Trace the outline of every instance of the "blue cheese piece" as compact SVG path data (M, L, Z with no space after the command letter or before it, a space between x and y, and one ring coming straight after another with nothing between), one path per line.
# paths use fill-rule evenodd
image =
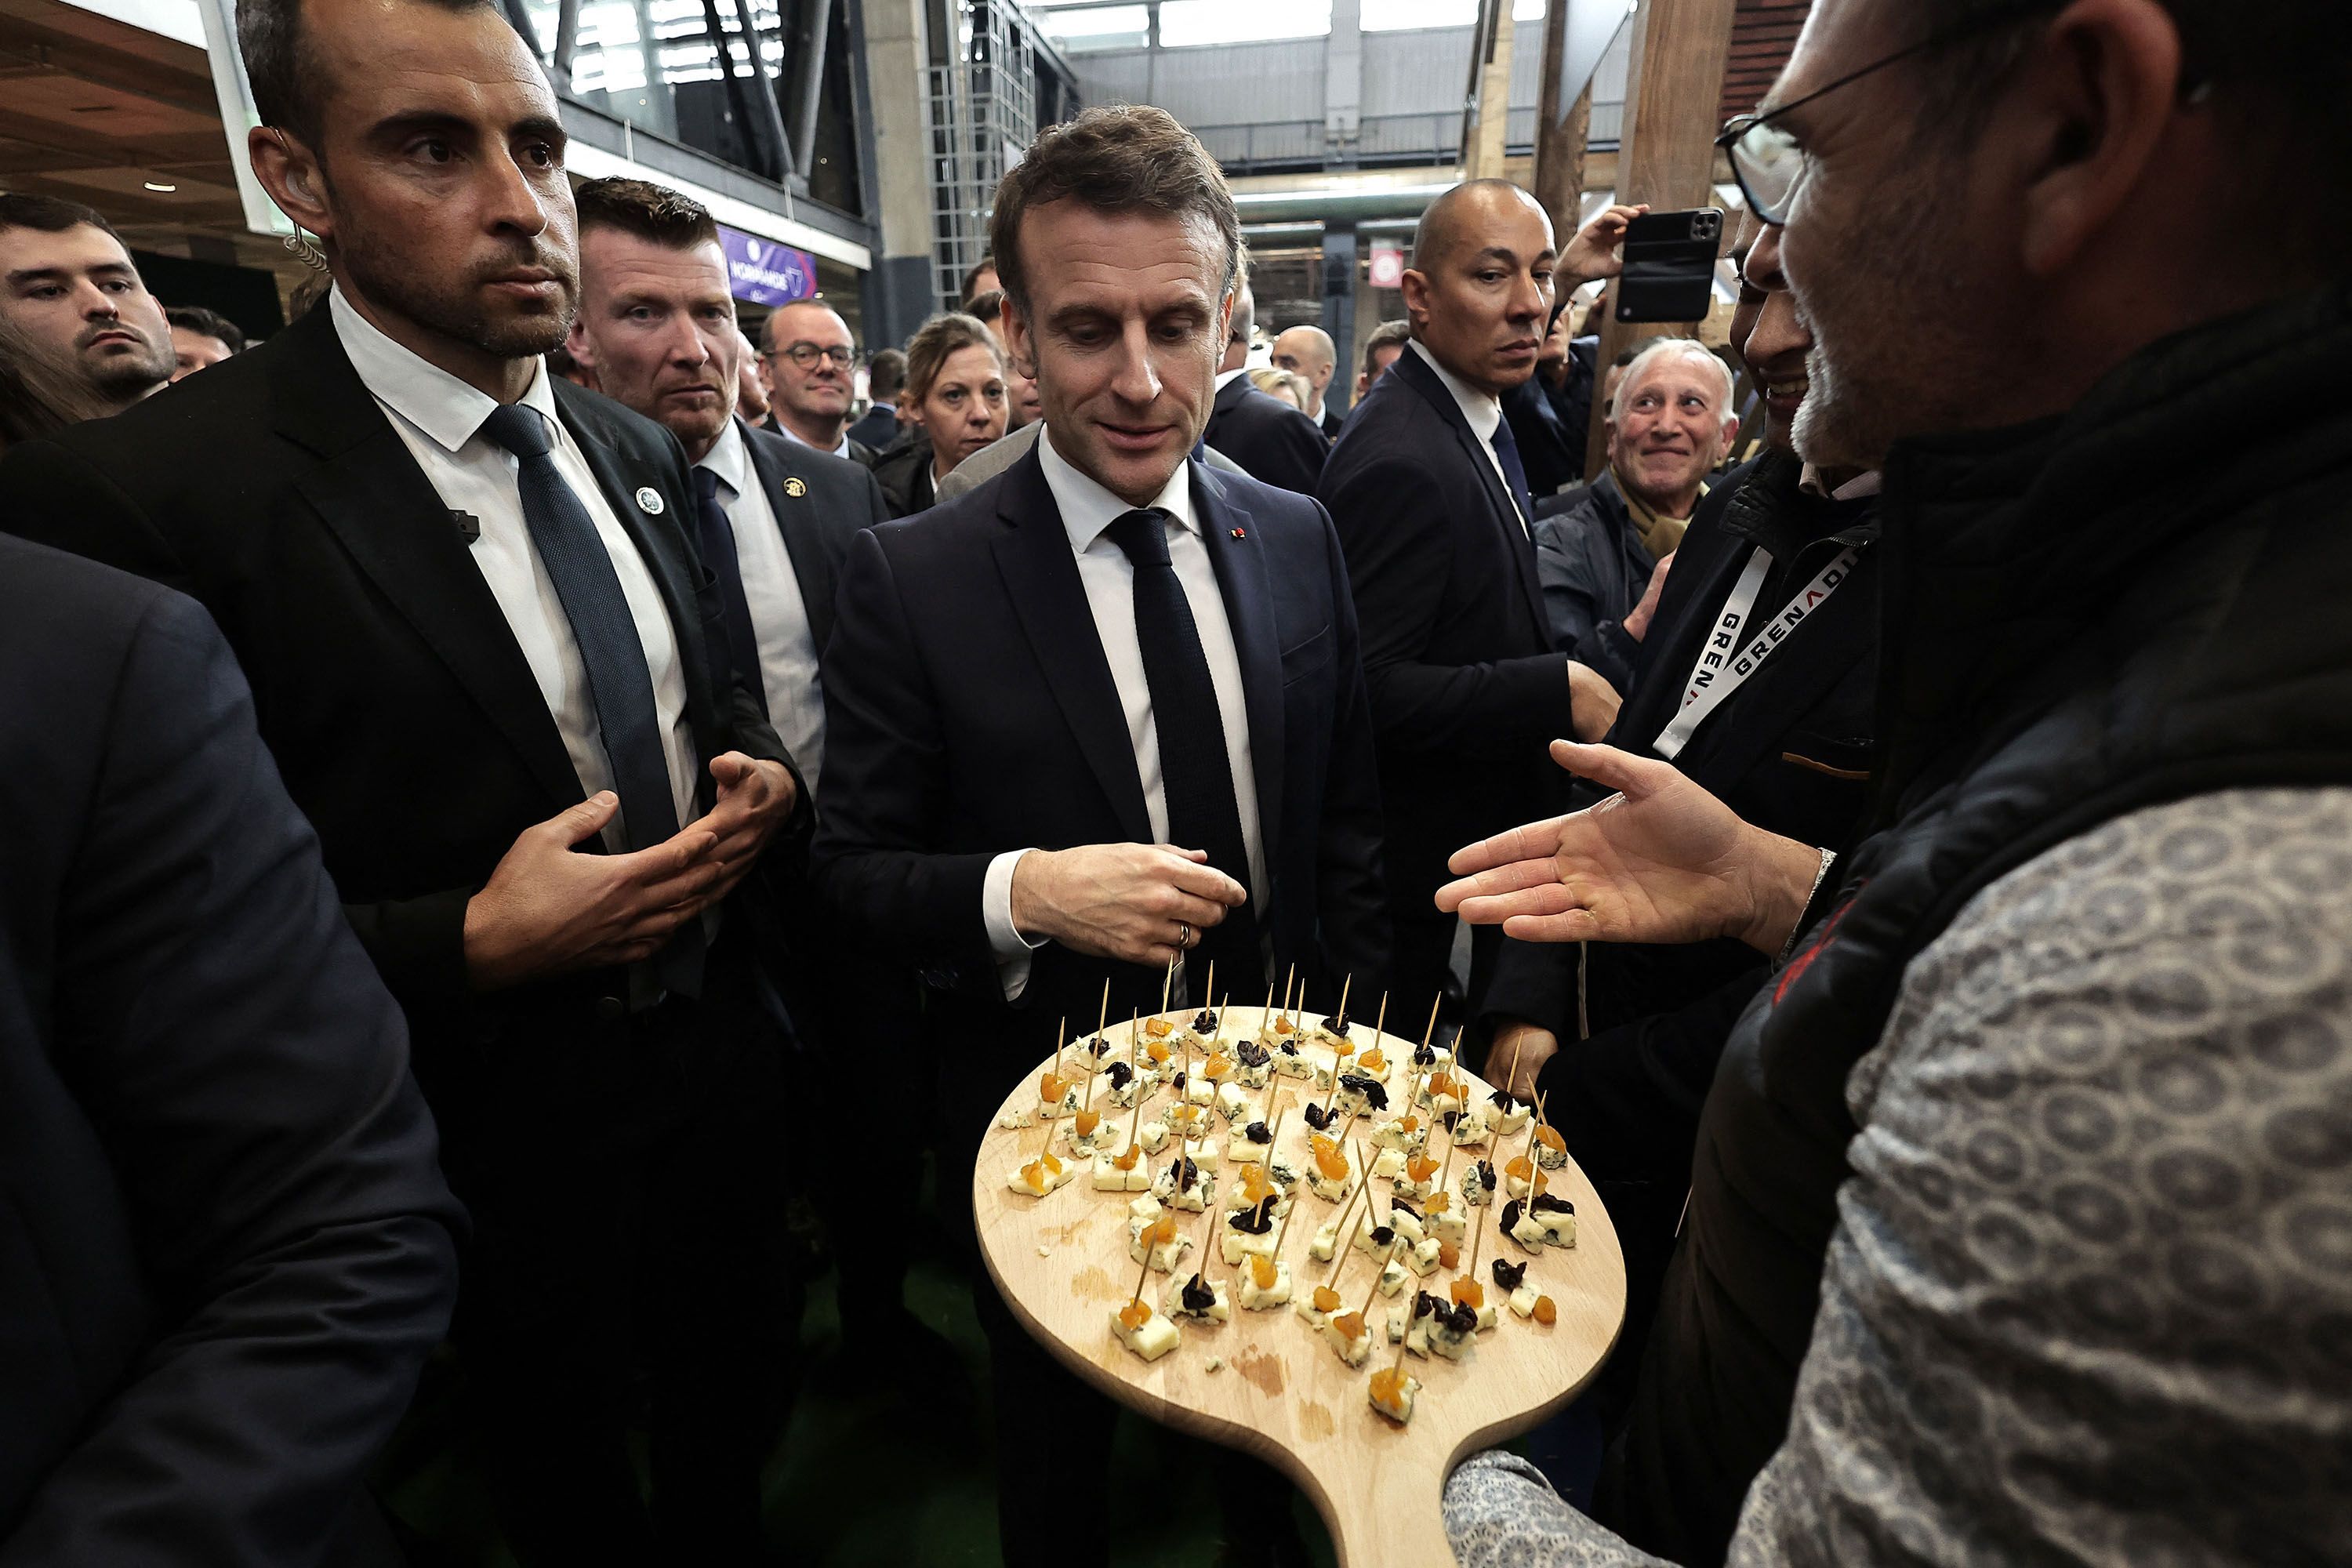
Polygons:
M1093 1186L1096 1191L1126 1192L1148 1192L1152 1183L1152 1171L1139 1155L1127 1170L1120 1169L1110 1153L1097 1155L1093 1166Z
M1118 1312L1115 1310L1108 1315L1112 1333L1124 1346L1147 1363L1154 1361L1177 1347L1181 1337L1175 1323L1160 1312L1152 1311L1141 1325L1130 1330L1121 1320Z
M1486 1206L1494 1200L1495 1173L1490 1162L1470 1162L1465 1169L1458 1187L1464 1205L1472 1207Z
M1515 1315L1522 1319L1530 1319L1540 1293L1532 1283L1523 1283L1519 1288L1513 1291L1508 1300L1508 1305Z
M1080 1136L1076 1121L1064 1130L1063 1140L1069 1152L1082 1160L1090 1159L1117 1140L1117 1131L1106 1121L1098 1121L1091 1133Z
M1214 1173L1220 1168L1220 1144L1214 1137L1203 1136L1196 1139L1188 1139L1183 1145L1184 1156L1192 1161L1201 1170Z
M1374 1125L1371 1140L1378 1148L1409 1153L1423 1147L1427 1138L1427 1125L1418 1117L1412 1117L1413 1125L1410 1128L1404 1127L1405 1116L1402 1114Z
M1229 1227L1222 1227L1220 1250L1224 1261L1230 1266L1240 1267L1248 1256L1273 1257L1277 1237L1273 1232L1252 1234L1236 1231Z
M1253 1104L1249 1095L1239 1083L1229 1080L1216 1088L1216 1110L1229 1124L1244 1124L1250 1119Z
M1184 1086L1182 1098L1186 1104L1205 1109L1214 1104L1218 1086L1197 1070L1188 1076Z
M1271 1310L1287 1303L1291 1300L1292 1282L1287 1262L1278 1261L1275 1264L1276 1282L1270 1289L1258 1286L1255 1266L1244 1266L1235 1276L1236 1286L1235 1298L1244 1309L1249 1310Z
M997 1128L1014 1131L1031 1129L1037 1125L1038 1119L1034 1107L1023 1107L1000 1114L996 1123Z
M1403 1148L1387 1147L1375 1156L1371 1174L1376 1179L1394 1179L1403 1173L1408 1157Z
M1459 1115L1454 1123L1451 1133L1451 1141L1456 1148L1476 1147L1486 1143L1490 1134L1490 1128L1478 1111L1475 1108Z
M1076 1173L1076 1166L1049 1153L1016 1166L1007 1173L1007 1185L1010 1190L1030 1196L1042 1196L1074 1180Z
M1332 1221L1325 1223L1315 1231L1309 1244L1310 1258L1315 1261L1327 1262L1330 1260L1338 1245L1338 1223L1336 1217Z
M1410 1271L1394 1257L1387 1260L1382 1268L1378 1286L1379 1292L1381 1296L1393 1298L1406 1287L1412 1278Z
M1352 1175L1346 1175L1337 1178L1326 1178L1318 1168L1310 1173L1307 1178L1307 1184L1317 1196L1329 1202L1337 1203L1346 1197L1353 1189Z
M1402 1340L1408 1353L1425 1359L1429 1354L1424 1319L1412 1318L1413 1303L1406 1302L1391 1310L1387 1315L1388 1342L1393 1345Z
M1545 1170L1557 1170L1564 1167L1568 1162L1568 1155L1564 1147L1556 1149L1549 1146L1538 1136L1534 1144L1537 1165Z
M1490 1094L1487 1103L1480 1109L1496 1135L1506 1137L1514 1135L1525 1130L1531 1114L1527 1102L1500 1089Z
M1066 1088L1061 1098L1049 1108L1039 1102L1038 1114L1055 1120L1076 1116L1082 1107L1078 1088L1074 1084Z
M1174 1273L1193 1248L1193 1239L1186 1230L1179 1229L1171 1240L1150 1244L1149 1268L1151 1272ZM1160 1221L1154 1220L1130 1220L1129 1227L1129 1256L1130 1261L1140 1263L1145 1261L1146 1237Z
M1442 1244L1433 1238L1427 1238L1412 1246L1411 1251L1403 1255L1403 1260L1414 1274L1425 1278L1438 1268Z
M1361 1367L1369 1357L1371 1336L1368 1331L1350 1335L1345 1332L1335 1319L1319 1331L1320 1335L1346 1364L1351 1367ZM1342 1313L1340 1317L1350 1317L1353 1313Z
M1537 1199L1528 1216L1542 1227L1546 1242L1554 1247L1571 1248L1576 1245L1576 1225L1573 1208L1567 1201L1546 1196Z
M1198 1273L1182 1279L1171 1279L1162 1300L1161 1311L1171 1319L1189 1317L1202 1321L1225 1322L1231 1319L1231 1305L1226 1282L1222 1280L1202 1282Z
M1418 1380L1408 1374L1401 1374L1391 1384L1384 1384L1378 1375L1368 1382L1368 1400L1373 1409L1382 1416L1399 1426L1408 1425L1413 1413L1416 1397L1422 1387Z
M1148 1155L1156 1155L1165 1148L1170 1136L1169 1128L1161 1121L1150 1121L1143 1124L1138 1129L1136 1141Z
M1450 1204L1447 1208L1428 1215L1426 1221L1427 1233L1440 1239L1459 1246L1467 1238L1466 1220Z
M1522 1212L1508 1228L1510 1235L1528 1250L1538 1250L1546 1245L1550 1234L1547 1226L1532 1214Z

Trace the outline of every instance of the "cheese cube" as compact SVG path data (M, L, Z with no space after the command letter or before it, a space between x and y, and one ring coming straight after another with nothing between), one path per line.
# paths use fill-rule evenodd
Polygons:
M1149 1192L1152 1180L1152 1173L1139 1155L1129 1169L1121 1170L1117 1165L1112 1155L1105 1153L1096 1156L1093 1166L1093 1184L1095 1190L1117 1192Z
M1530 1283L1524 1283L1509 1296L1508 1304L1514 1314L1523 1319L1530 1318L1540 1292Z
M1152 1311L1141 1325L1131 1329L1121 1321L1118 1311L1109 1313L1111 1331L1126 1348L1146 1362L1154 1361L1177 1346L1181 1338L1176 1326L1167 1316Z
M1192 1160L1201 1170L1213 1173L1219 1169L1220 1146L1214 1137L1205 1137L1186 1140L1183 1148L1184 1156Z
M1276 1237L1270 1231L1260 1236L1236 1231L1229 1227L1221 1227L1221 1255L1229 1266L1241 1266L1246 1257L1253 1255L1269 1257L1274 1254Z
M1211 1294L1210 1305L1195 1312L1186 1303L1186 1293L1199 1279L1197 1274L1181 1279L1171 1279L1162 1299L1161 1310L1168 1318L1191 1317L1205 1321L1223 1322L1230 1320L1231 1310L1227 1283L1223 1280L1209 1281L1203 1288Z
M1395 1147L1384 1148L1375 1158L1371 1174L1378 1179L1392 1179L1403 1173L1408 1156L1404 1150Z
M1319 1331L1321 1336L1348 1366L1361 1367L1369 1357L1371 1336L1368 1331L1352 1335L1347 1334L1334 1320ZM1341 1313L1343 1318L1352 1313Z
M1426 1277L1438 1267L1441 1244L1433 1237L1416 1244L1410 1252L1403 1255L1403 1259L1416 1275Z
M1292 1283L1287 1263L1279 1261L1276 1263L1276 1283L1270 1288L1262 1288L1257 1284L1255 1266L1244 1265L1235 1276L1237 1286L1236 1298L1243 1309L1252 1310L1269 1310L1288 1303L1291 1299Z

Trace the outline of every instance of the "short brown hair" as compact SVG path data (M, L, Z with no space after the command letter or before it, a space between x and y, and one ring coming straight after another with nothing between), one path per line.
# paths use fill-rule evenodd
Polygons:
M1376 369L1375 356L1381 350L1392 347L1402 350L1411 339L1410 322L1404 319L1381 322L1366 341L1362 355L1361 372L1369 378Z
M1020 226L1026 211L1068 198L1102 212L1151 211L1208 224L1223 244L1225 260L1220 292L1232 289L1241 252L1240 226L1233 198L1219 166L1192 134L1165 110L1147 105L1087 108L1074 121L1045 130L998 187L990 228L991 246L1002 286L1018 311L1027 314L1029 300L1020 246Z
M946 312L932 316L912 335L906 352L906 369L902 393L919 405L925 399L949 357L965 348L976 346L987 349L1003 372L1003 356L991 331L978 318L962 312Z
M584 182L575 192L579 233L583 236L593 228L616 229L667 248L685 250L719 240L714 217L702 205L673 189L648 181L619 177L605 177Z
M0 229L18 227L47 233L61 233L76 226L94 226L121 243L120 237L100 211L80 203L43 195L0 192Z

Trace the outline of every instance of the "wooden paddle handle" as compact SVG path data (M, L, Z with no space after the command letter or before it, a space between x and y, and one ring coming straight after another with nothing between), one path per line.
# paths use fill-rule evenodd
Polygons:
M1349 1466L1347 1477L1330 1478L1340 1486L1356 1483L1346 1496L1335 1487L1323 1498L1325 1521L1331 1532L1339 1568L1454 1568L1456 1562L1442 1521L1443 1486L1452 1468L1449 1464L1438 1476L1415 1475L1407 1484L1379 1492L1370 1484L1378 1472L1378 1466ZM1385 1432L1374 1440L1386 1440Z

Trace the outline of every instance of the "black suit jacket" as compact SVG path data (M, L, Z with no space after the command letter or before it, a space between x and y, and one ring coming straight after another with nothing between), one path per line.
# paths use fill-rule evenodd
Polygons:
M1296 408L1256 389L1244 374L1236 376L1217 392L1202 438L1260 481L1312 497L1330 447L1318 423Z
M1382 798L1388 804L1387 868L1400 919L1437 920L1431 900L1454 848L1554 810L1563 779L1546 753L1549 740L1572 735L1570 690L1564 658L1551 648L1532 544L1495 470L1450 393L1417 353L1408 348L1351 413L1318 490L1339 534L1363 631L1363 658L1379 746Z
M868 468L751 426L738 418L737 423L778 525L809 617L815 648L822 655L834 624L835 589L840 565L857 531L889 520L890 513L881 489Z
M1112 1010L1159 1006L1161 972L1087 958L1053 943L1038 950L1018 1005L1004 1005L982 919L982 880L991 858L1007 849L1152 840L1125 718L1058 510L1034 451L1001 475L932 511L864 532L853 542L824 670L829 733L814 869L822 894L860 932L911 956L934 986L963 996L979 1026L1042 1056L1059 1016L1092 1026L1105 977L1113 980ZM1270 900L1258 917L1272 931L1277 964L1297 963L1325 990L1351 970L1363 984L1385 971L1389 942L1381 898L1378 797L1353 610L1331 527L1314 502L1194 461L1190 468L1196 513L1222 588L1243 674Z
M877 454L896 441L900 430L894 409L877 405L870 408L867 414L849 426L845 433L854 443L861 444Z
M327 310L318 310L225 368L236 373L194 392L173 386L118 416L14 447L0 463L0 513L8 528L187 591L212 610L252 681L261 728L293 797L312 821L352 924L407 1014L427 1089L441 1052L500 1037L538 1039L551 1067L625 988L622 972L605 969L488 994L471 992L463 959L464 908L523 829L580 802L584 793L529 666L440 499L350 363ZM698 757L735 749L790 764L788 755L724 658L719 595L682 531L695 496L681 449L667 431L604 397L556 381L555 402L621 524L636 543L671 614ZM737 899L748 906L765 890L754 877Z
M464 1222L436 1168L435 1128L409 1075L403 1021L342 920L311 836L257 737L247 688L212 622L184 597L57 552L0 541L0 1559L13 1564L315 1564L448 1320L456 1291L455 1234Z

